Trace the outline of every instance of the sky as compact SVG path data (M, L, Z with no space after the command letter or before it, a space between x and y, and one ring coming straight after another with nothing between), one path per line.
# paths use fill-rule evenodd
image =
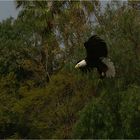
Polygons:
M11 16L15 18L17 17L19 10L16 9L15 2L14 1L16 0L0 0L0 21L1 21ZM104 3L104 2L108 0L100 0Z
M1 21L11 16L15 18L17 17L18 11L17 9L16 11L16 7L14 1L15 0L0 0L0 21Z

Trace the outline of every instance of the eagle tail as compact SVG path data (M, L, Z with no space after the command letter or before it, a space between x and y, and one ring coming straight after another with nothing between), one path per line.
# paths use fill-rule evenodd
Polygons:
M115 69L114 63L108 58L102 58L102 62L108 67L108 70L106 72L106 77L111 78L111 77L115 77L116 72Z

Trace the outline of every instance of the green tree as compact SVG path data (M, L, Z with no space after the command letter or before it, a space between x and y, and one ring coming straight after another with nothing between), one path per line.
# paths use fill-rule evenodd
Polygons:
M35 33L39 35L41 39L41 45L40 49L42 57L41 60L43 65L46 72L46 78L49 79L51 74L53 73L53 65L56 53L56 52L60 53L60 48L59 48L57 40L55 39L54 22L54 15L58 12L60 11L61 5L65 2L56 2L38 1L28 1L26 2L17 0L16 2L17 8L21 7L22 10L21 11L19 15L19 19L20 17L24 23L27 23L34 27L34 29ZM27 19L31 18L30 19L30 20Z
M140 69L139 60L139 47L138 43L140 31L139 28L139 12L134 9L129 7L126 3L122 4L118 2L111 1L107 6L104 12L100 14L100 12L96 15L98 19L98 24L95 25L95 31L103 37L107 42L111 58L114 60L116 68L116 78L109 80L103 81L99 91L101 92L100 97L92 101L83 111L80 115L80 119L76 124L74 131L74 138L94 138L92 139L101 138L139 138L138 132L140 127L139 126L139 116L140 114L138 110L139 106L138 99L139 101L139 84L140 86L139 77L140 77L139 73Z
M12 89L11 85L15 84L14 89L17 90L21 85L28 84L32 79L33 84L30 86L42 86L45 84L44 77L44 70L42 64L41 66L40 53L37 47L37 44L35 44L36 40L36 38L34 38L34 32L33 32L31 27L27 25L27 26L21 23L23 22L19 21L15 21L12 19L7 19L0 24L1 31L0 36L0 50L1 48L0 55L1 53L0 60L0 66L1 64L0 71L1 89L4 88L5 91L6 87L8 92ZM9 78L13 78L13 81L12 79L10 80Z
M31 138L58 138L62 139L67 138L139 138L139 119L140 118L139 107L140 72L139 55L139 41L140 37L139 22L139 11L125 3L117 1L111 1L102 7L103 4L98 1L16 1L16 6L22 8L16 20L8 19L0 23L0 111L0 138L26 139ZM91 73L84 74L74 69L74 63L85 56L85 52L83 44L88 37L95 33L100 36L106 41L109 51L109 55L115 64L116 70L116 78L100 80L94 69ZM47 79L51 78L49 83Z
M139 122L140 115L139 110L139 97L140 99L139 92L139 86L133 85L131 85L127 90L119 93L120 92L114 93L116 92L106 92L103 96L98 99L93 100L81 113L80 117L81 116L74 129L74 138L78 138L83 139L81 138L88 139L98 139L98 138L102 139L123 138L127 139L130 138L140 138L139 131L140 127Z

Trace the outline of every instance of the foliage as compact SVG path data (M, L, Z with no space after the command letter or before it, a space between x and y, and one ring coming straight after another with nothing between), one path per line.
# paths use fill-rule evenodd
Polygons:
M128 3L116 1L110 1L105 4L99 1L17 1L15 5L21 9L17 19L10 18L0 22L0 127L0 138L21 139L29 139L36 138L40 139L53 138L61 139L68 138L104 138L108 139L117 138L140 138L139 132L140 130L140 103L139 105L140 96L139 92L140 88L140 59L139 55L140 51L140 30L139 26L140 16L138 3L129 1ZM75 63L79 60L84 58L86 54L83 45L86 39L94 33L99 35L106 41L109 52L109 56L115 64L116 70L116 77L112 79L108 79L100 80L95 68L91 73L84 74L74 68Z
M45 83L44 74L44 69L41 63L42 62L38 59L35 58L40 57L40 53L38 49L32 46L31 45L33 41L34 40L27 40L27 36L31 38L33 35L32 30L28 30L28 32L25 31L21 32L21 27L22 25L22 30L26 29L27 27L22 24L16 22L11 19L7 19L7 20L2 22L0 26L1 30L0 49L1 50L0 54L0 73L1 87L4 86L10 86L10 84L13 88L12 83L13 83L17 84L15 85L16 91L21 85L25 85L29 86L29 88L33 86L42 86L43 84L43 80ZM33 85L28 85L28 81L32 80ZM10 90L12 89L7 89Z
M139 111L139 105L140 107L139 98L140 98L139 93L140 87L138 86L133 85L126 90L127 91L119 92L115 92L109 93L111 92L105 92L99 99L95 99L88 105L84 109L80 114L80 118L78 122L76 124L74 131L74 138L80 138L80 139L84 138L88 139L90 138L95 139L99 138L103 139L122 138L140 138L139 131L140 128L139 123L140 114ZM111 94L113 94L113 98L110 99Z
M94 94L93 92L92 96L89 91L87 94L87 89L91 90L92 91L91 87L88 87L88 83L87 85L84 83L89 81L85 81L85 78L79 77L79 78L75 75L69 73L63 72L62 72L57 75L52 77L52 81L49 85L47 89L35 89L29 92L22 92L22 95L24 98L20 100L15 103L11 110L12 114L14 114L13 123L12 127L16 129L11 133L11 138L16 138L17 134L21 138L70 138L72 134L71 133L71 129L77 118L77 112L82 109L85 105L91 98ZM82 85L78 84L82 82L83 82ZM11 114L9 117L12 118Z
M108 6L103 14L104 15L97 15L100 24L96 25L96 31L104 37L108 41L110 54L115 63L117 75L115 79L110 81L106 80L101 87L101 96L97 99L95 99L81 112L79 121L77 122L73 131L74 133L74 138L94 138L92 139L100 138L104 138L108 139L113 138L138 138L140 137L138 133L140 127L139 125L139 114L140 116L139 109L139 83L140 83L139 79L140 75L139 70L140 70L139 55L138 56L139 50L139 33L140 35L139 26L139 11L135 10L136 9L129 8L125 5L121 6L121 5L115 9L112 5L113 1L110 5L109 3Z

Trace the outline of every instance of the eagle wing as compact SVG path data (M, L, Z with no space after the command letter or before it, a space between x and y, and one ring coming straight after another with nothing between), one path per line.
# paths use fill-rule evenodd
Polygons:
M108 53L107 48L107 46L103 39L100 38L96 35L94 35L88 39L89 40L85 42L84 45L86 49L87 56L86 58L90 60L97 60L102 57L107 57Z

